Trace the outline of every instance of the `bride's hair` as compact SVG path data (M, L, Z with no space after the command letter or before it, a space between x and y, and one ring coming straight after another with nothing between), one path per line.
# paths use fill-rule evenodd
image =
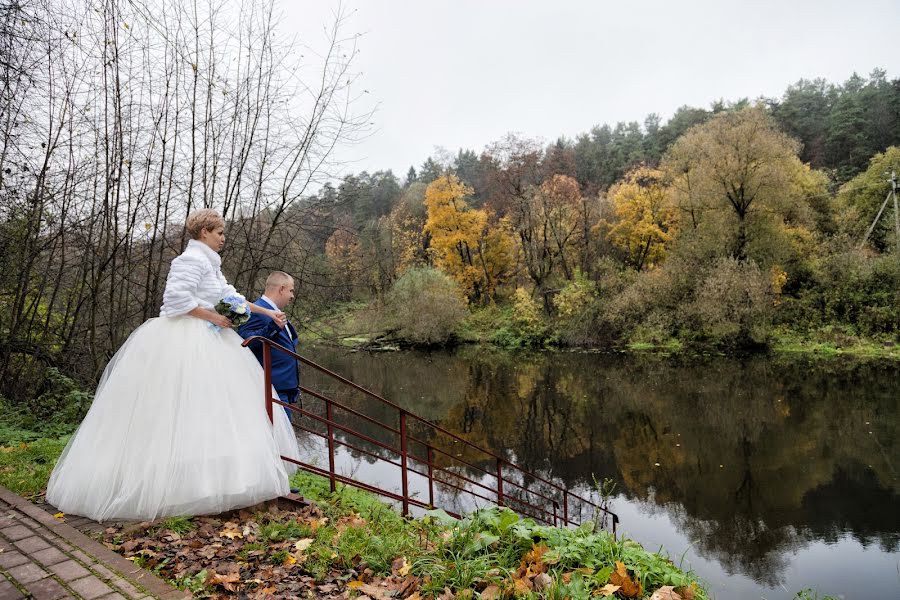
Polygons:
M192 212L187 218L185 226L191 238L198 239L202 230L212 230L218 227L224 227L225 223L223 218L215 209L204 208Z

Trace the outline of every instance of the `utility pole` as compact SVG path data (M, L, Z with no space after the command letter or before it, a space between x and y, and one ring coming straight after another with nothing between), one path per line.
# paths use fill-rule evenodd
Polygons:
M864 247L866 242L876 226L889 202L893 201L896 241L896 245L895 249L900 253L900 208L898 208L897 189L897 175L896 170L892 170L890 176L891 188L886 197L873 221L860 244L860 248Z

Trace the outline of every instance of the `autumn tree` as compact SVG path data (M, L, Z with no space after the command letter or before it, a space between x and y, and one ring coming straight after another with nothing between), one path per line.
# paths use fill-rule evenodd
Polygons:
M871 227L871 231L866 241L868 246L882 252L886 251L900 243L900 231L896 231L900 222L900 216L895 213L895 205L886 199L892 187L888 176L892 172L900 172L900 147L890 147L885 152L877 154L871 158L868 168L844 185L838 192L838 202L841 208L841 220L845 229L854 239L861 242Z
M424 200L425 196L426 184L416 182L409 185L404 191L388 217L391 233L392 254L397 277L401 276L410 268L426 266L428 260L428 251L430 244L430 237L425 230L425 225L427 214Z
M664 180L664 175L662 171L645 167L640 167L628 173L623 181L613 186L609 192L609 198L613 206L615 217L609 225L609 236L612 242L626 253L629 263L638 271L656 265L665 258L666 250L674 235L676 215L671 199L671 192Z
M494 226L489 225L490 213L483 209L470 209L466 200L472 193L472 189L464 184L454 175L443 175L428 185L425 195L425 203L427 210L425 233L430 236L430 245L436 266L456 280L468 296L474 300L483 299L491 296L495 287L509 275L512 262L512 246L505 221L501 220Z
M676 205L689 227L697 228L704 219L727 215L723 223L718 223L728 235L721 243L727 246L728 254L740 260L747 259L752 227L764 223L768 214L775 210L785 210L796 198L796 191L806 186L804 180L811 172L798 158L799 144L778 129L773 119L760 107L751 107L736 111L723 111L706 123L693 127L673 145L664 160L665 169L671 177L676 191Z
M543 182L534 197L536 217L545 233L541 238L544 246L538 251L557 260L566 280L571 280L580 261L578 255L579 251L584 253L584 236L587 228L582 221L582 198L578 183L574 178L563 175L554 175Z

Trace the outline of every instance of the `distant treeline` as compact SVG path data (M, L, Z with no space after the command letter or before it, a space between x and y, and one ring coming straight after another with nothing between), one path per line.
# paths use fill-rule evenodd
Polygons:
M327 224L317 241L327 277L328 300L374 301L384 309L374 323L409 341L443 342L455 336L455 327L415 332L408 325L424 313L441 322L436 306L403 310L411 298L435 298L426 289L461 295L470 310L493 305L516 306L512 315L526 315L525 297L538 304L535 327L510 334L515 325L497 326L499 342L585 344L678 338L733 344L766 343L773 325L806 326L847 325L854 335L893 335L897 330L897 270L892 206L888 207L866 244L859 246L891 185L885 173L900 165L895 147L900 143L900 83L877 69L867 79L855 75L843 84L803 80L789 87L780 99L717 101L709 109L682 107L664 125L655 113L643 121L599 126L573 140L562 138L548 145L512 134L478 152L462 149L453 157L430 157L400 179L389 171L349 175L336 185L326 185L313 201ZM450 301L437 303L457 317L442 319L454 324L463 312ZM409 279L396 294L405 300L392 302L389 293L405 274Z

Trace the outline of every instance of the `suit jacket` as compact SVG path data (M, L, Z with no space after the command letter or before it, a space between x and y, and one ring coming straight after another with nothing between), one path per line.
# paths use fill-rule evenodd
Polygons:
M250 319L238 328L238 332L245 339L255 336L263 336L288 349L296 351L297 345L297 333L294 327L288 322L284 329L278 327L269 316L258 313L251 313ZM272 367L272 383L276 390L281 391L297 390L299 384L298 362L293 357L274 349L271 351ZM262 343L256 342L249 346L259 362L263 363ZM253 303L259 306L277 310L277 307L271 305L260 297ZM291 337L287 334L286 329L290 329Z

